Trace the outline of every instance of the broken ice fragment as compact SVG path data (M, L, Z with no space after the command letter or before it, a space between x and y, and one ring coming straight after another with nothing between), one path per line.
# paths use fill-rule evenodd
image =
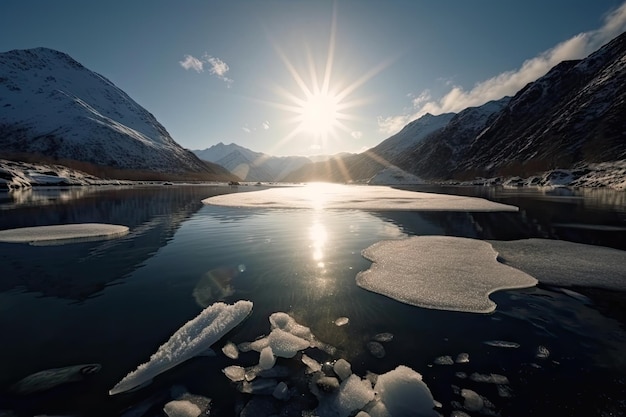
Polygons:
M484 403L483 398L474 391L469 389L461 389L461 395L464 399L463 407L469 411L479 411L484 408Z
M502 375L496 374L482 374L474 372L470 376L471 381L479 382L496 384L505 385L510 383L507 377Z
M483 342L484 344L495 347L506 348L519 348L520 345L518 343L514 342L498 340L490 340L492 341L487 341Z
M442 356L438 357L434 360L434 364L439 365L452 365L455 363L454 362L451 356L449 356L445 355L447 356Z
M187 400L174 400L165 404L163 411L165 412L168 417L198 417L203 412L198 406Z
M435 416L439 414L433 409L436 404L428 387L422 380L422 376L411 368L401 365L395 369L384 374L379 375L374 389L379 399L379 401L370 412L371 415L398 416Z
M333 369L335 373L342 381L348 378L352 373L351 364L347 361L344 359L338 359L333 366Z
M272 393L273 397L283 401L287 401L291 397L288 386L284 382L280 381L277 385Z
M379 342L388 342L392 340L393 340L394 335L391 333L386 332L384 333L380 333L376 334L373 338L374 341Z
M197 316L189 321L173 334L168 341L159 347L156 353L151 356L149 361L138 366L136 370L128 374L109 391L109 395L121 393L143 385L159 374L195 356L206 349L247 318L252 309L252 301L237 301L234 305L227 305L223 303L216 303L206 308Z
M232 365L234 366L230 366L223 369L224 374L232 381L234 382L243 381L245 377L245 369L240 366L236 366Z
M307 367L308 373L316 372L321 370L322 366L320 363L305 354L303 354L301 360Z
M541 345L537 347L537 349L535 357L539 359L545 359L549 357L550 353L548 349L544 346L541 346Z
M338 317L334 322L335 325L339 327L342 326L343 326L349 323L349 318L345 317Z
M459 353L455 361L457 363L468 363L469 361L469 354L467 353Z
M275 365L276 359L270 346L266 346L268 347L263 348L260 353L259 366L261 369L266 370L270 369Z
M232 359L237 359L239 355L239 351L237 347L234 343L230 342L228 342L223 346L222 351L226 356Z

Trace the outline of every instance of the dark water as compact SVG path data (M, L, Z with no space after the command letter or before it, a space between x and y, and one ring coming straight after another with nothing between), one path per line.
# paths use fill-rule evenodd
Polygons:
M213 399L213 416L232 416L251 396L239 393L220 370L234 364L249 366L258 363L258 353L249 352L234 361L222 355L195 358L157 377L152 385L133 393L108 396L108 390L137 365L146 361L177 329L214 301L252 300L254 313L240 326L224 338L239 343L269 333L268 315L278 311L288 312L302 324L309 326L317 338L338 348L334 357L312 348L306 353L322 362L343 357L351 362L353 371L363 377L367 372L384 373L404 364L421 373L437 401L442 403L441 415L448 416L464 401L458 392L465 388L474 390L492 403L481 413L466 411L470 415L498 414L504 416L614 416L626 414L626 293L582 287L565 290L540 285L531 289L497 292L490 297L499 305L492 315L430 310L406 305L362 289L355 285L355 274L370 267L359 252L377 241L412 235L443 235L502 240L536 237L567 240L626 250L626 193L607 190L569 191L506 190L491 188L431 188L427 191L480 196L520 207L519 213L367 212L352 210L259 210L205 206L199 200L220 193L250 191L256 187L177 186L144 188L45 190L0 195L0 229L49 224L95 222L129 225L130 235L114 240L42 247L0 243L0 408L21 416L44 414L115 416L139 404L146 404L146 415L159 415L173 385L184 385L189 392ZM82 382L65 384L43 392L26 395L11 394L10 387L23 377L42 370L86 363L100 363L101 371ZM380 360L370 355L364 345L380 332L394 333L393 341L385 343L386 356ZM464 378L459 373L499 374L509 378L506 387ZM469 353L469 364L433 365L436 357ZM483 342L501 340L520 344L517 348L493 347ZM332 323L337 317L349 317L349 324L339 328ZM535 357L539 346L549 349L548 358ZM311 397L303 391L300 402L309 405ZM297 359L278 361L293 368ZM219 353L223 341L214 346Z

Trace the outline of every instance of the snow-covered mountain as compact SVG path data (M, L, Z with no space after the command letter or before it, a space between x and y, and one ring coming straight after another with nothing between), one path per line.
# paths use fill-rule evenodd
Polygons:
M55 50L43 48L14 50L0 54L0 148L4 153L42 155L49 159L82 161L97 165L123 169L143 170L177 174L194 173L207 180L212 175L225 176L226 172L218 167L208 165L174 141L156 118L103 76L89 70L66 54Z
M203 150L192 150L200 159L218 164L245 181L280 181L284 179L287 174L311 162L307 157L298 156L278 157L269 155L251 150L233 143L226 145L221 142Z

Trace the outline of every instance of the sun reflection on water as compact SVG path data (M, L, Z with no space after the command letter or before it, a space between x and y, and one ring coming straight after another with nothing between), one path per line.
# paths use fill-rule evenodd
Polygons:
M314 261L316 261L319 268L324 268L324 248L326 243L328 239L328 234L325 227L319 220L315 220L311 227L309 229L309 236L312 242L311 245L313 252L312 256Z

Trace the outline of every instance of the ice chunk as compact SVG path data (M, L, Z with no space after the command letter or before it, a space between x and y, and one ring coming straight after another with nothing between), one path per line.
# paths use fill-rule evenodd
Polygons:
M474 391L469 389L461 389L461 396L464 398L463 407L469 411L479 411L484 408L484 403L483 398Z
M372 417L393 416L407 416L411 415L420 416L437 416L438 414L434 409L436 404L428 387L422 380L422 376L411 368L401 365L395 369L384 374L379 375L374 389L380 401L369 412Z
M353 415L371 401L374 400L374 392L369 381L364 380L353 374L339 385L339 389L333 393L331 397L322 397L316 410L316 415L325 416L327 415L332 416L347 417Z
M469 354L467 353L459 353L456 358L455 362L458 363L468 363L469 361Z
M434 360L434 364L439 365L452 365L455 363L454 362L451 356L449 356L445 355L447 356L442 356L438 357Z
M109 391L110 396L119 393L141 386L159 374L194 356L205 350L248 317L252 309L252 302L240 300L233 305L221 303L216 303L206 308L196 317L188 322L173 334L167 342L160 346L156 353L151 356L149 361L138 366L138 368L127 375Z
M303 354L301 360L307 367L309 373L320 371L322 367L320 363L305 354Z
M293 357L299 351L307 348L311 345L308 341L278 328L272 330L268 337L269 345L274 353L274 355L278 357L289 358Z
M384 332L385 333L380 333L376 334L373 338L374 341L379 342L389 342L393 340L394 336L392 333Z
M519 344L515 342L499 340L490 340L492 341L487 341L483 342L484 344L495 347L506 348L519 348Z
M537 347L537 348L535 357L539 359L545 359L549 357L550 353L550 351L544 346L541 345Z
M232 359L237 359L239 355L239 351L237 347L234 343L230 342L228 342L223 346L222 351L226 356Z
M474 372L470 376L470 380L477 382L490 383L495 384L506 385L510 383L507 377L502 375L496 374L482 374Z
M234 382L243 381L245 377L245 371L244 367L232 365L234 366L229 366L223 369L224 374L232 381Z
M20 395L44 391L65 383L81 381L90 376L100 371L101 364L82 364L58 368L48 369L30 375L19 381L10 388L12 392Z
M358 274L356 280L358 285L370 291L378 293L408 304L427 308L482 313L492 312L496 306L487 296L497 290L531 287L537 284L537 280L524 272L502 264L496 260L497 254L489 243L473 239L444 236L415 236L407 239L378 242L363 251L363 256L373 262L371 268Z
M202 200L203 204L226 206L269 208L360 209L367 210L389 210L466 211L518 211L518 207L493 202L479 198L409 191L396 189L384 186L366 186L331 184L312 184L307 186L276 187L264 190L242 193L234 193L215 196Z
M371 341L366 343L366 347L370 354L375 357L380 359L381 358L385 357L386 353L384 347L379 342Z
M626 251L603 247L556 240L540 239L535 238L515 241L491 241L492 245L499 254L500 258L509 265L531 274L538 279L541 283L559 286L579 286L603 288L622 291L626 291Z
M352 373L351 364L347 361L344 359L338 359L333 366L333 369L335 373L342 381L347 379Z
M270 369L275 365L276 359L270 346L263 348L260 353L259 366L261 369L266 370Z
M294 335L305 340L310 341L314 341L314 336L309 328L298 323L292 317L285 313L281 312L277 312L270 315L269 320L271 324L273 329L279 329Z
M285 401L289 400L290 396L289 388L285 382L279 382L272 393L273 397L277 398L277 399Z
M335 325L339 327L342 326L343 326L349 323L349 318L345 317L338 317L334 322Z
M0 242L13 243L29 243L33 245L56 245L79 242L117 238L127 234L129 230L128 226L94 223L82 223L78 224L70 224L28 227L4 230L0 230Z
M166 403L163 410L168 417L198 417L203 412L198 406L187 400L174 400Z

